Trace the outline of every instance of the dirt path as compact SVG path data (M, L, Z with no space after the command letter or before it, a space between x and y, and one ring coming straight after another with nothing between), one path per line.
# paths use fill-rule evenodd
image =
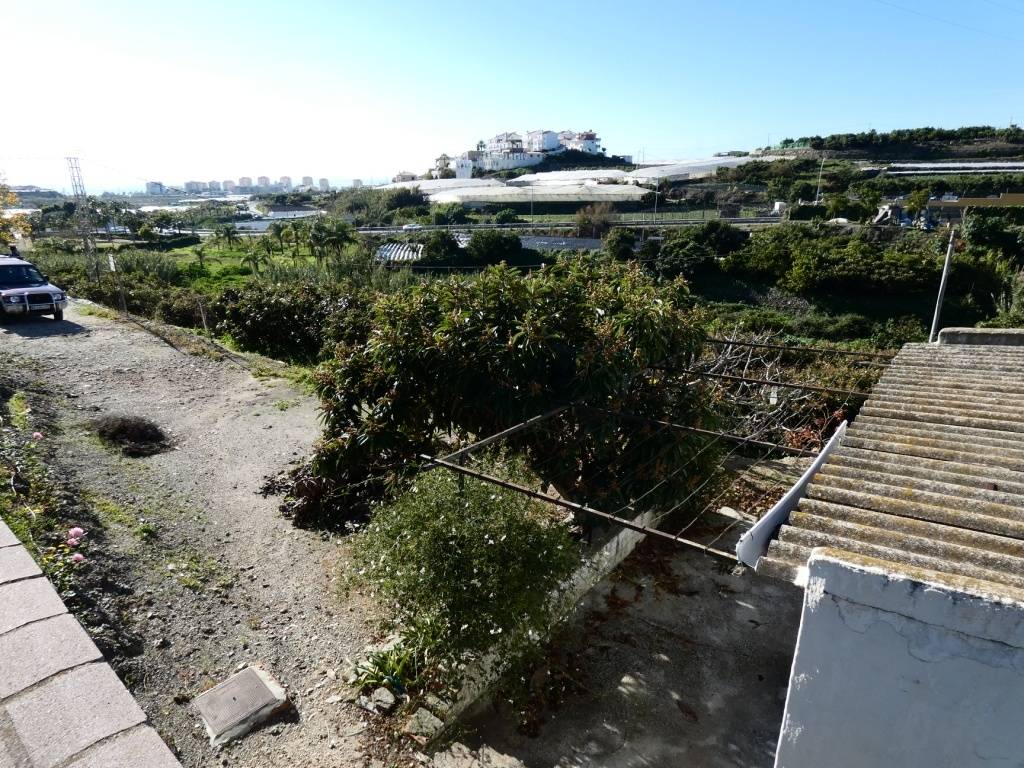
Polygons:
M260 381L232 361L185 354L133 325L83 314L80 306L70 308L63 324L44 318L0 326L0 352L6 360L29 371L36 387L53 393L57 426L45 439L57 442L58 468L107 522L110 558L124 566L97 598L117 627L89 627L102 646L112 646L103 633L127 637L133 650L113 663L167 742L177 749L186 768L215 765L320 767L364 766L361 721L354 706L337 700L343 658L354 657L369 639L365 607L339 597L335 581L344 543L325 535L296 529L277 512L277 500L258 495L262 481L307 453L319 432L314 401L280 380ZM292 691L299 715L263 729L219 753L212 750L189 700L228 675L243 663L261 663ZM126 458L99 443L86 426L99 413L134 414L152 419L171 436L173 450L146 458ZM139 518L156 530L151 538Z

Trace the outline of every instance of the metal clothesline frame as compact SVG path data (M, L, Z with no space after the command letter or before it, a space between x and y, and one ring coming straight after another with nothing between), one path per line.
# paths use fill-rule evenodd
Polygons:
M736 449L746 445L807 457L817 456L816 452L727 433L693 427L647 417L627 412L621 412L575 403L561 406L512 426L441 457L419 454L426 470L440 466L463 477L468 477L519 493L527 497L554 505L579 514L591 516L633 531L692 548L731 560L735 560L735 554L681 536L682 531L674 534L590 506L547 494L520 484L497 477L465 465L465 460L472 452L530 428L568 410L578 409L644 423L663 428L691 433L719 440L727 440L737 444ZM637 510L630 504L617 511Z

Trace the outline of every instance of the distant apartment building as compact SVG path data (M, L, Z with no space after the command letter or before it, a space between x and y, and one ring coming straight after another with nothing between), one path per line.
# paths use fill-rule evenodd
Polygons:
M253 185L251 177L246 177L244 176L239 178L238 183L238 187L247 188L251 188Z
M326 178L319 178L318 185L321 192L330 192L330 187L329 180Z
M313 177L309 176L302 176L302 186L307 187L313 187Z
M236 185L234 181L230 179L227 179L222 182L222 189L226 192L230 193L235 191Z
M518 134L514 132L507 132L496 135L486 142L486 153L517 153L523 151L523 144L522 137Z
M560 147L559 135L556 132L548 130L527 131L525 142L523 142L523 148L528 151L533 152L550 152L556 150Z
M353 189L358 189L362 187L364 182L360 179L353 179L351 185Z
M580 151L590 154L599 154L603 151L600 145L600 139L596 133L592 130L588 130L577 133L570 131L564 131L558 134L559 142L565 149Z
M269 177L265 176L259 176L257 179L257 183L258 187L265 189L270 186L270 181Z
M221 181L212 180L207 183L208 191L221 191L222 188Z
M206 182L190 180L185 182L183 186L185 192L190 193L196 193L206 191L207 187Z
M279 183L283 191L288 192L292 191L293 187L291 177L287 176L283 176L279 178Z
M146 182L145 186L146 194L151 195L162 195L166 193L166 190L162 182L154 181Z

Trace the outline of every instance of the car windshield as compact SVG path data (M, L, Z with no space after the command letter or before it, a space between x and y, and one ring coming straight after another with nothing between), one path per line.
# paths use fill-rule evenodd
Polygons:
M0 289L44 286L46 284L46 280L36 267L27 264L23 265L0 265Z

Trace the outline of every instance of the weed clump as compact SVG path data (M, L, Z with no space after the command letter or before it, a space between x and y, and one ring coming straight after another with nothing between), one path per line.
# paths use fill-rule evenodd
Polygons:
M136 457L153 455L167 449L169 444L166 436L159 426L150 420L142 417L123 415L108 415L97 418L93 423L94 428L101 439L109 445L119 448L125 455Z

